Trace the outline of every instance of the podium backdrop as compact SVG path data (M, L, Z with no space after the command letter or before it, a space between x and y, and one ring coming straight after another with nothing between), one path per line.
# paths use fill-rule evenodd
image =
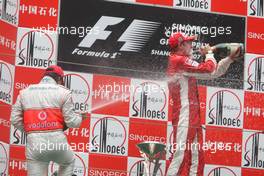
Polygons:
M26 135L15 128L10 124L11 105L15 103L19 91L31 84L38 83L42 76L45 68L52 64L57 64L66 69L65 86L72 90L75 109L89 111L91 116L82 123L81 127L65 131L69 142L77 157L74 173L79 176L96 175L140 175L144 168L142 159L136 147L137 143L148 140L162 142L167 144L168 152L162 160L158 175L164 175L165 168L173 149L173 131L171 119L171 103L165 75L167 60L169 54L167 40L172 32L180 31L198 35L199 39L193 43L195 49L204 44L214 44L226 42L237 42L245 44L246 52L244 59L233 64L226 75L215 80L199 82L200 115L202 119L204 138L205 162L205 170L204 175L233 176L248 175L260 176L264 175L264 93L263 79L264 53L264 35L263 0L244 1L240 0L225 1L219 0L169 0L157 1L153 0L107 1L87 1L83 0L74 2L69 0L60 1L50 0L0 0L0 158L0 175L8 175L21 176L26 175L26 166L25 155ZM49 167L49 176L59 168L52 162ZM201 56L195 55L198 61Z

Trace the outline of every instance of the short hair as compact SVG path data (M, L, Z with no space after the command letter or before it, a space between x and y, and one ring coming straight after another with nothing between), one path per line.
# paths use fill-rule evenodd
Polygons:
M51 68L47 68L45 73L44 76L49 76L53 78L57 83L58 81L64 79L62 77L54 72L51 72L55 69Z

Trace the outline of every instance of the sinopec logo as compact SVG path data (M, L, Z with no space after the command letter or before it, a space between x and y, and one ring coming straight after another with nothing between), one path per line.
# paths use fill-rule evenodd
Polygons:
M255 58L250 62L247 70L247 74L248 76L247 81L248 85L247 90L260 91L264 91L264 60L264 56L260 56Z
M145 170L146 165L144 164L144 160L140 160L140 161L135 162L132 166L129 171L129 176L141 176L146 174L146 168ZM149 166L149 169L151 176L153 172L153 176L155 171L156 175L163 176L165 175L160 167L160 166L155 168L155 166L153 162L151 162Z
M19 5L19 1L17 0L1 0L2 2L2 19L12 24L17 25L18 23L18 15ZM1 6L1 2L0 4Z
M248 13L250 16L254 16L263 17L264 15L264 0L248 0Z
M37 30L33 30L28 32L24 33L19 42L18 46L19 56L16 64L19 65L27 66L32 67L36 67L45 68L52 64L52 58L54 54L54 44L51 37L46 33L42 31Z
M64 78L64 83L66 87L72 91L72 96L74 104L75 110L84 111L88 111L89 109L89 105L88 101L90 97L90 86L87 80L82 76L78 74L66 74Z
M175 0L177 1L173 1L175 2L175 6L177 7L186 8L195 9L206 10L210 10L211 3L210 0Z
M101 50L103 51L84 50L82 49L89 48L93 48L94 44L95 44L100 40L107 41L111 37L109 36L114 35L115 31L111 31L107 29L112 26L123 25L123 22L127 22L125 18L110 16L101 16L91 30L98 32L92 32L88 33L78 45L78 47L73 50L72 54L84 56L89 56L107 58L117 58L115 57L121 53L116 52L112 53L108 53L107 51ZM121 35L116 42L118 42L123 44L121 48L117 48L116 51L136 52L140 52L141 48L148 42L152 35L157 29L161 24L157 22L149 21L134 19L126 28L126 29Z
M127 151L127 133L126 129L127 129L126 124L119 119L118 119L114 117L105 117L100 119L96 119L96 121L94 124L91 133L92 131L92 140L91 142L94 147L94 149L92 149L92 152L96 152L103 153L119 155L126 155Z
M1 100L5 102L10 104L11 102L11 97L13 84L12 82L13 78L11 70L7 64L3 62L0 61L0 100Z
M95 168L91 168L90 170L89 168L89 176L127 176L127 175L126 171L119 170L109 169L108 168L104 169Z
M1 176L7 176L8 159L9 157L8 158L8 153L4 144L0 142L0 157L1 155L0 160L0 172Z
M229 90L222 90L214 93L211 97L209 103L209 108L207 118L207 124L211 125L224 126L229 127L233 127L237 128L242 127L242 122L240 117L242 113L242 104L240 99L238 95L235 93Z
M76 153L75 154L75 158L76 160L74 164L73 176L87 176L87 172L86 170L88 169L85 163L86 163L82 157L83 156ZM49 166L49 171L50 175L57 175L58 173L59 168L58 164L57 164L53 162L51 162L51 164Z
M11 139L11 144L16 145L23 145L23 147L26 143L26 139L27 137L25 132L22 132L13 126L11 128L11 136L10 141Z
M243 152L243 167L247 167L260 169L264 169L264 132L256 132L258 133L254 133L248 136L245 140Z
M132 98L132 116L135 117L139 117L147 119L165 120L167 115L166 111L167 103L167 96L165 91L163 87L161 87L158 83L152 82L144 82L135 87L134 90Z
M148 141L154 141L164 143L166 143L166 138L161 136L148 135L144 135L131 133L131 132L130 130L129 139L129 140L136 141L139 143L139 142ZM150 130L151 132L151 127Z
M252 39L263 40L264 40L264 33L250 32L248 32L248 38Z
M217 167L213 169L212 169L208 174L207 176L238 176L234 171L229 168L225 167Z

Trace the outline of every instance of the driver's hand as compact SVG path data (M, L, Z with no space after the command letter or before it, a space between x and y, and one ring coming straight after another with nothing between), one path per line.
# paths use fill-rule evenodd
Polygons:
M205 45L206 46L202 46L200 49L200 53L202 56L206 55L209 51L212 51L212 47L211 49L210 45Z

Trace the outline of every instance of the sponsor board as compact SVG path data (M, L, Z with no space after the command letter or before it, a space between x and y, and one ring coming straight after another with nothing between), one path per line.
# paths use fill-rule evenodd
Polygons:
M6 103L10 105L12 104L13 93L14 75L14 71L15 67L12 65L0 60L0 101Z
M128 118L115 116L101 115L92 114L91 119L90 126L90 142L91 146L90 151L92 153L98 153L110 155L114 155L127 156L128 150L128 138L129 124Z
M17 26L18 24L19 7L19 0L1 0L1 1L0 5L2 6L0 10L1 15L0 15L2 19L3 20L13 25Z
M214 175L221 176L241 176L241 168L239 167L234 167L218 165L205 165L204 175L207 176L216 176Z
M58 9L58 1L57 0L53 1L31 0L20 0L19 22L19 27L38 28L40 29L53 31L57 25Z
M119 156L115 156L96 154L89 154L89 166L88 175L91 176L104 176L108 175L119 176L127 176L127 157Z
M254 131L244 131L243 134L242 154L242 167L245 168L259 169L264 170L264 132Z
M39 68L43 69L46 68L51 65L55 65L56 63L57 47L57 35L55 34L50 34L44 31L37 30L26 28L18 28L17 40L16 57L17 55L16 62L16 66L30 67L35 68Z
M127 169L128 167L127 174L129 176L140 176L144 174L145 176L146 172L144 163L144 159L143 158L129 157L128 158ZM160 160L159 163L161 164L156 174L158 176L165 176L165 169L166 165L165 164L165 160ZM154 164L152 161L150 164L150 169L149 167L150 174L152 174L154 170Z
M13 64L15 63L16 43L17 27L11 25L5 22L0 20L0 27L1 25L0 32L0 51L1 55L0 56L1 60L5 61L11 64ZM0 6L1 8L1 4L0 2Z
M210 11L211 9L211 0L174 0L174 2L173 6L178 8L191 10L204 11Z
M27 165L25 153L26 148L22 146L10 145L10 154L9 169L9 173L11 176L16 175L23 176L27 176Z
M259 130L263 130L264 122L264 107L263 103L264 99L264 95L263 93L249 92L246 91L244 97L245 97L244 102L244 128L246 129Z
M251 16L263 18L264 16L264 1L262 0L250 0L246 1L248 2L248 16Z
M218 126L234 128L243 128L243 102L244 96L243 91L232 89L222 89L210 87L208 87L207 92L207 97L206 118L206 125L214 126Z
M264 24L264 20L260 18L248 17L247 20L247 48L246 48L248 53L264 54L264 48L262 47L264 44L264 30L263 26Z
M231 166L236 166L240 167L241 165L242 142L242 130L240 129L236 129L220 127L216 127L206 126L205 143L207 145L203 148L205 152L204 158L206 163L210 164ZM222 157L224 156L229 156L227 157Z
M130 90L131 88L130 83L130 79L128 78L110 76L98 75L94 75L93 84L93 90L92 109L92 113L101 114L106 114L120 116L128 117L129 115Z
M250 54L246 54L245 60L245 64L244 77L245 78L244 83L244 90L253 91L264 92L264 73L263 75L264 67L264 56L262 55Z
M131 84L132 90L131 88L130 103L130 107L129 116L132 118L145 119L163 121L167 121L168 119L168 91L167 82L163 82L151 81L137 79L133 79L131 80Z
M73 72L66 71L65 73L64 82L65 87L66 87L72 91L72 98L74 105L74 107L76 111L91 112L91 95L92 89L93 75L89 74Z
M9 144L5 143L0 141L0 175L3 176L8 176L8 172L9 160Z
M139 157L140 157L140 153L137 147L136 146L137 144L146 141L152 141L159 142L165 144L166 144L167 139L167 122L163 122L151 120L135 119L130 119L129 126L128 144L129 148L128 152L128 156ZM165 160L165 155L164 158Z
M73 172L73 175L78 176L88 176L88 153L75 152L75 160ZM56 174L58 174L59 166L57 163L51 162L49 165L49 169L48 176L52 176Z

